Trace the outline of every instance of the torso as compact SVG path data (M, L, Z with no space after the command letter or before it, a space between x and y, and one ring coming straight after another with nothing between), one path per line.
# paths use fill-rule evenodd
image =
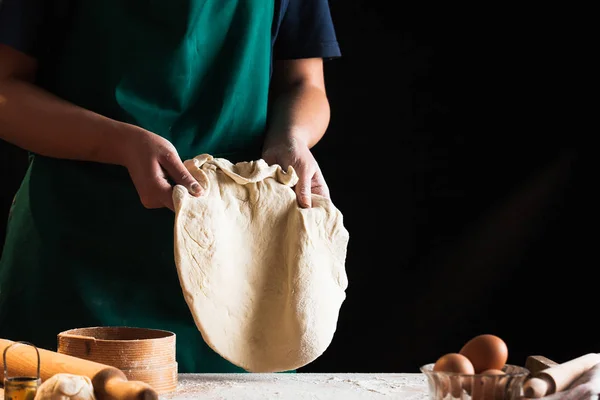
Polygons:
M40 85L69 101L115 119L138 125L171 140L184 160L204 152L236 160L258 155L265 128L270 74L273 2L265 0L196 0L168 2L153 0L76 1L68 20L68 40L40 59ZM173 330L178 336L178 358L181 372L230 372L239 370L211 352L203 342L182 296L173 260L173 214L168 210L148 210L143 208L124 168L46 158L35 156L11 213L0 271L0 322L3 337L32 341L42 347L54 347L57 333L61 330L89 325L124 325ZM19 324L6 325L9 320L19 320ZM40 327L40 314L47 322Z

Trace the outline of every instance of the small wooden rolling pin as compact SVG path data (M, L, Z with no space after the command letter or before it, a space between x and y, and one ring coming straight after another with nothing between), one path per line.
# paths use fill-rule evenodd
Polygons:
M600 354L596 353L590 353L565 362L542 370L535 374L524 383L523 390L525 398L541 398L567 389L576 379L596 365L600 363Z
M527 369L530 371L531 376L535 376L541 371L559 364L551 360L546 357L539 355L533 355L527 357L525 367Z
M158 394L150 385L139 381L129 381L123 372L116 368L102 364L38 348L40 356L40 376L43 382L58 373L66 373L85 376L91 379L98 400L158 400ZM37 376L37 356L34 350L29 346L13 346L6 354L9 376ZM4 362L1 356L6 348L15 342L8 340L0 339L0 378L4 379Z

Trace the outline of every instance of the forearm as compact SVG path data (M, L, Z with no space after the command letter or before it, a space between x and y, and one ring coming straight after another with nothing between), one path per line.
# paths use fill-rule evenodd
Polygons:
M136 128L107 118L64 101L27 82L16 79L0 80L0 139L4 140L28 151L49 157L123 165L123 161L118 144L129 130L134 132Z
M273 101L266 141L266 147L283 139L293 139L301 141L311 148L319 142L325 133L330 121L330 109L328 99L323 89L313 85L305 84L298 84L280 93Z

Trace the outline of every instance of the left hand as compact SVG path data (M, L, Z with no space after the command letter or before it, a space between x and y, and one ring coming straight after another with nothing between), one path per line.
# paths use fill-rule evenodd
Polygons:
M312 206L311 199L311 194L315 194L330 198L330 193L319 166L307 144L300 139L290 135L282 137L276 140L268 142L263 150L262 158L269 164L279 164L285 171L289 166L293 167L299 178L299 180L295 187L295 190L300 207L304 208L308 208Z

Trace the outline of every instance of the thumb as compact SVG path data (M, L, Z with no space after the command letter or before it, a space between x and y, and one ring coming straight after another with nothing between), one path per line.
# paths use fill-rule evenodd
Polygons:
M326 198L330 199L330 192L327 184L320 170L321 169L317 169L312 179L311 186L311 192L322 196Z
M274 153L274 152L270 150L267 150L262 153L261 157L268 165L272 165L277 163L277 158Z
M311 179L309 175L305 172L299 175L299 179L296 185L295 190L300 207L305 208L311 208Z
M192 175L184 165L177 154L169 154L168 156L163 158L160 162L163 168L176 185L178 184L185 187L191 195L197 196L202 195L204 191L202 186L198 182Z

